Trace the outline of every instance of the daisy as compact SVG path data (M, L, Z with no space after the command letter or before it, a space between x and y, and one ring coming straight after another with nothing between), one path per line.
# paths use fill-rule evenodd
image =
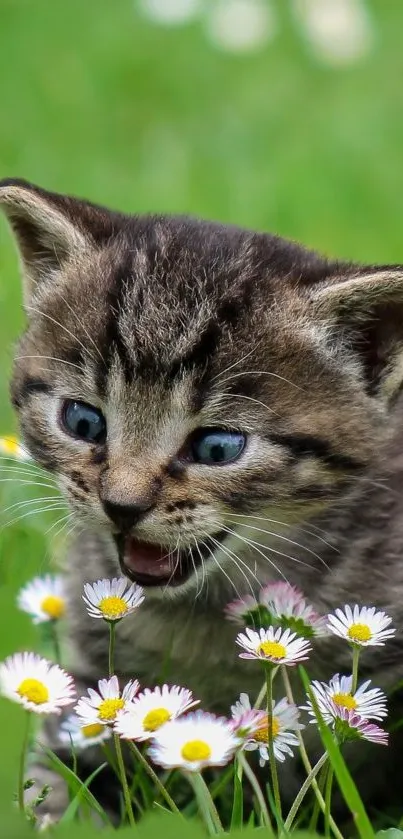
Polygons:
M383 729L364 718L353 709L338 704L325 692L318 691L318 686L313 683L312 687L318 704L320 713L326 723L332 727L340 743L348 740L363 739L382 744L387 745L388 735ZM309 700L311 707L307 706L310 713L314 712L312 706L311 700Z
M225 607L224 612L226 618L240 625L247 625L253 627L263 625L265 616L260 614L263 610L254 596L246 594L242 599L238 599L230 603Z
M375 607L359 607L356 603L353 607L346 605L343 610L339 608L335 610L335 614L328 614L328 628L332 633L337 635L358 646L384 645L385 640L395 635L395 629L391 628L387 629L393 620L383 612L378 612Z
M348 740L364 739L371 742L382 745L388 745L388 733L378 726L364 719L354 711L339 707L338 712L334 720L334 730L340 742Z
M100 618L110 622L119 620L132 612L144 601L143 588L135 584L130 584L126 578L116 578L112 579L102 579L97 581L92 584L88 583L84 584L84 592L83 599L86 604L88 613L91 617Z
M305 637L309 637L327 634L326 619L318 615L310 604L308 604L300 590L286 582L281 582L270 583L261 589L259 598L261 606L265 608L272 618L271 622L280 624L284 629L288 628Z
M255 734L267 721L267 712L252 707L250 701L248 694L242 692L239 699L231 708L231 717L230 724L237 737L242 740L247 740Z
M106 725L112 725L117 717L118 712L124 710L127 704L132 701L139 688L139 683L137 680L129 681L121 693L117 676L113 676L109 679L103 679L98 682L98 692L89 687L88 695L80 698L74 709L80 720L82 726L93 725L91 724L100 723Z
M6 437L0 437L0 453L11 458L21 461L26 461L31 460L30 454L26 451L19 441L15 436L11 435Z
M293 665L302 660L306 659L311 649L309 642L301 638L297 638L296 634L287 629L283 631L281 627L276 628L270 627L266 629L261 628L258 632L246 627L245 633L239 633L236 639L236 643L246 651L239 654L241 658L252 659L258 659L275 664Z
M30 614L35 624L59 619L64 616L66 608L66 603L63 580L62 576L53 576L48 574L43 577L36 577L25 586L21 590L18 596L17 604L20 609Z
M118 714L115 725L115 729L124 739L145 740L153 737L156 731L169 721L175 719L199 702L193 699L192 693L188 690L175 685L171 687L165 684L161 687L157 686L153 691L147 688L132 701L124 710Z
M364 719L381 719L387 716L386 701L386 696L379 688L368 689L371 681L364 682L353 694L352 689L353 680L352 676L341 676L337 674L327 683L316 681L312 681L312 688L322 716L326 723L330 724L334 718L334 706L353 711ZM316 723L316 716L310 700L308 700L308 705L303 708L314 718L310 721ZM332 706L328 702L329 697L332 701Z
M58 731L59 741L65 744L71 745L76 749L82 750L90 746L99 744L111 737L111 729L101 723L97 722L83 726L79 718L76 714L71 714L68 718L61 723Z
M27 710L45 714L60 713L62 707L73 703L76 697L75 690L72 677L57 665L50 662L31 652L16 653L8 658L0 665L0 693L22 705Z
M191 772L198 772L207 766L222 766L229 762L239 746L239 739L234 735L228 720L216 717L211 714L199 710L167 723L156 732L153 744L148 753L152 760L165 768L173 768L178 767Z
M272 710L272 721L269 734L269 723L268 714L264 712L264 721L260 727L246 743L244 748L249 751L254 750L259 750L259 762L260 766L264 766L269 759L269 752L268 745L269 735L272 740L275 759L283 763L287 755L293 757L293 752L290 746L298 746L299 743L298 738L293 732L305 727L298 722L299 716L299 709L294 705L290 704L286 698L282 698L278 703L273 703Z

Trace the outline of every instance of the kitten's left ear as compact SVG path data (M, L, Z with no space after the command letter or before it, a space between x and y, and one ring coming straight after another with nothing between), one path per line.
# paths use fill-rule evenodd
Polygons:
M357 273L340 276L318 286L311 299L314 305L316 316L334 327L344 340L360 357L369 393L390 400L400 388L403 382L403 266L370 267L369 269L358 269Z
M11 179L0 182L0 204L4 209L15 235L21 259L24 284L24 295L27 302L43 282L50 281L58 272L66 260L80 254L94 246L101 230L107 235L111 235L111 222L106 211L80 200L49 192L24 181Z

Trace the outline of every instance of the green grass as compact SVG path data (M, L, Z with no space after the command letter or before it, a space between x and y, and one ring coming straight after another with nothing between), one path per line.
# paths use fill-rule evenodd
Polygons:
M315 63L290 21L284 0L277 0L284 21L281 35L265 50L249 56L230 56L212 49L199 24L171 30L154 27L137 14L134 0L48 0L0 0L0 176L22 176L52 189L70 191L127 211L187 212L277 232L298 239L329 254L371 262L389 262L402 260L401 240L403 180L403 113L401 103L403 5L369 0L376 26L376 45L368 58L350 68L334 70ZM0 531L0 657L37 643L29 620L15 611L15 594L23 581L48 564L43 522L28 521ZM0 225L0 433L12 431L14 422L8 402L8 379L14 342L23 323L16 256L5 223ZM0 705L1 756L0 765L0 809L7 809L14 783L20 735L20 710L2 701ZM3 509L21 496L20 489L1 483L0 505Z

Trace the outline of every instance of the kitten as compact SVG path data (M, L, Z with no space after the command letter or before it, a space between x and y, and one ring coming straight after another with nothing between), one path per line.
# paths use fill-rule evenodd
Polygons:
M144 687L160 681L169 659L169 681L191 688L204 707L226 713L242 689L256 695L260 686L260 668L239 659L234 643L236 628L222 617L225 603L280 577L302 588L320 613L356 601L386 609L399 629L403 624L403 581L402 418L403 270L401 266L363 266L330 261L278 237L183 217L127 216L69 197L56 195L17 179L0 182L0 200L16 237L21 259L28 326L20 341L11 384L12 401L19 415L23 440L37 462L54 474L79 524L65 562L69 596L69 664L81 693L107 673L107 626L87 616L81 597L84 582L123 574L145 587L146 600L137 613L118 624L115 666L123 681L136 676ZM373 806L395 795L401 745L397 732L389 749L361 745L357 757L368 761L356 780ZM403 651L399 638L362 655L362 673L387 690L403 677ZM311 663L324 678L350 669L347 646L333 638L320 641ZM42 767L39 782L51 781L53 788L45 809L57 818L66 802L63 782ZM97 793L110 809L119 805L109 782L101 772ZM46 733L52 749L66 756L50 723ZM91 751L83 755L85 777L100 757Z

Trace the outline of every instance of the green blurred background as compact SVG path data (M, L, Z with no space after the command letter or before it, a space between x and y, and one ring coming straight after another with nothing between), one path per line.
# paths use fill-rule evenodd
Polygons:
M281 233L332 255L370 262L403 261L401 241L403 178L402 44L403 5L399 0L179 0L0 0L0 177L20 176L53 190L68 191L123 210L190 213ZM26 486L9 481L10 473L3 472L0 485L0 657L39 643L28 617L16 614L15 594L25 579L46 568L50 551L46 529L53 523L49 513L6 525L14 515L4 509L26 496ZM9 434L15 427L8 401L8 381L13 343L23 323L16 255L5 223L0 221L0 434ZM15 782L21 719L20 709L0 700L1 759L0 764L0 808L6 811Z

